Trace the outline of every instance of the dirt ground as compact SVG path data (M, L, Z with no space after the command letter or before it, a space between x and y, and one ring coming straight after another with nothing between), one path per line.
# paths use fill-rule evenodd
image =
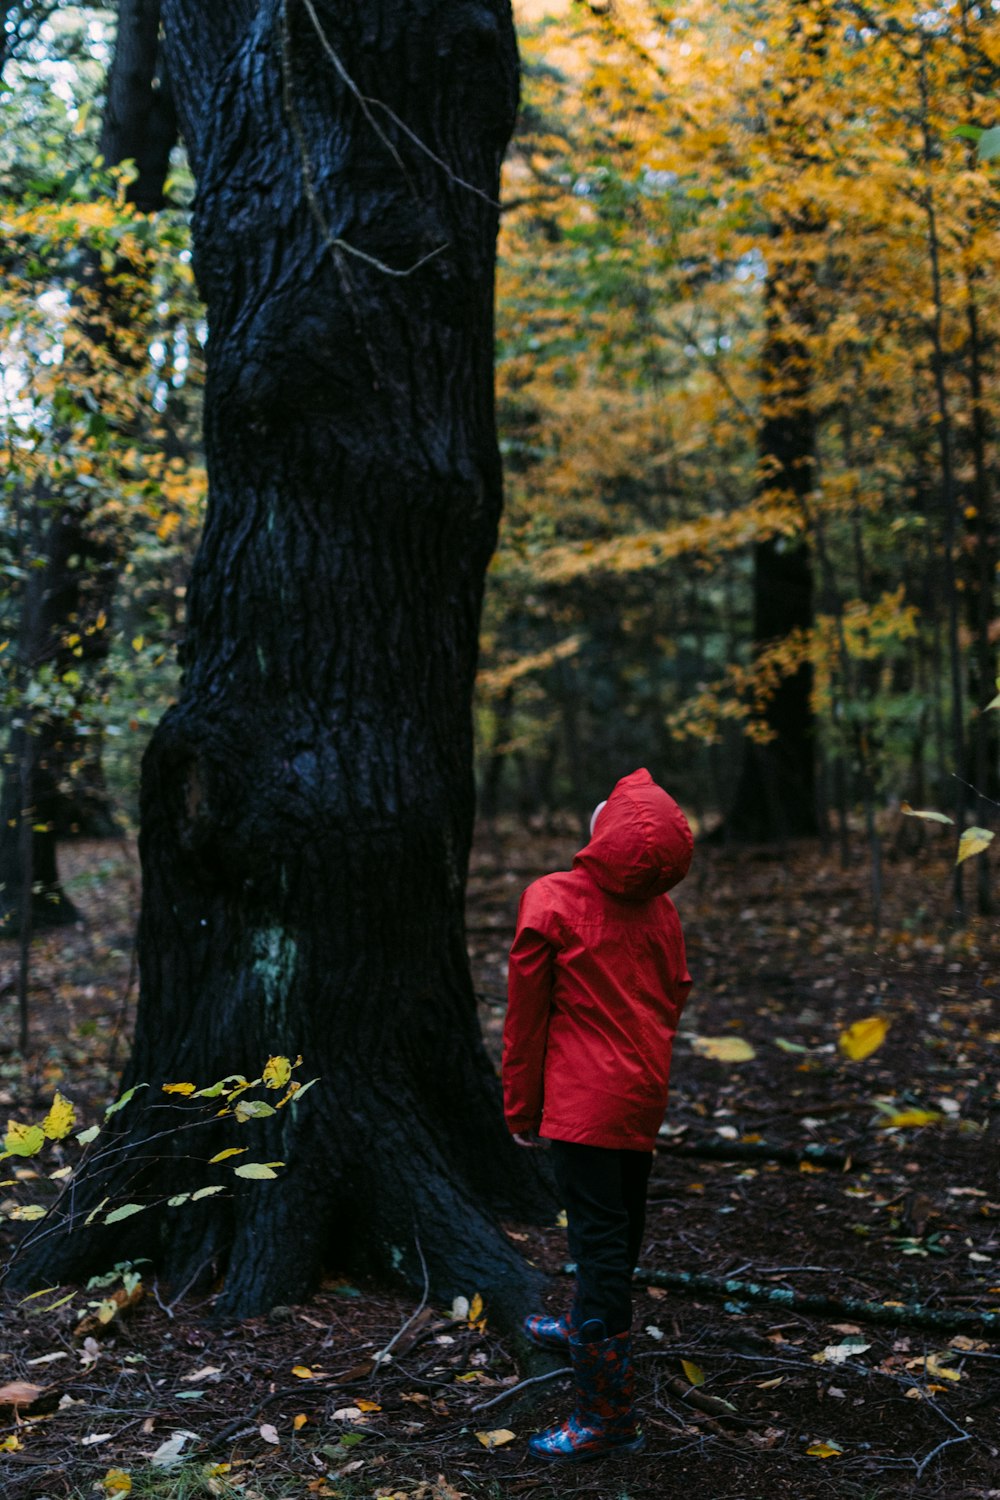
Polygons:
M921 849L886 860L884 929L872 932L866 860L860 847L848 869L814 843L779 851L702 849L678 897L696 986L675 1054L673 1096L650 1187L647 1238L636 1288L636 1357L648 1445L643 1455L554 1471L529 1456L526 1437L565 1410L568 1383L556 1358L529 1369L515 1344L491 1327L489 1306L445 1309L332 1273L311 1302L228 1327L212 1320L211 1299L178 1302L147 1273L141 1300L102 1329L73 1336L81 1316L108 1288L6 1303L0 1350L0 1387L25 1381L43 1388L34 1400L0 1408L0 1492L11 1500L92 1495L299 1497L471 1497L589 1495L614 1500L693 1494L709 1500L817 1500L911 1495L1000 1500L1000 1334L975 1319L1000 1310L1000 1102L997 919L949 924L949 853L934 831ZM33 964L31 1053L25 1065L16 1053L15 944L0 944L0 1103L13 1118L37 1119L60 1087L88 1124L113 1096L135 1005L132 936L138 889L133 853L124 845L77 843L63 850L63 867L84 921L37 940ZM568 865L576 845L570 827L509 825L480 830L469 893L469 939L487 1046L499 1056L506 958L519 891L538 872ZM799 1294L903 1305L884 1323L840 1305L818 1313L735 1290L695 1294L654 1284L661 1273L687 1272ZM512 1224L506 1228L528 1258L552 1272L549 1307L561 1310L570 1295L562 1228ZM884 1044L860 1062L843 1056L837 1040L851 1023L880 1016L890 1023ZM709 1055L737 1037L754 1055L734 1062ZM948 1315L945 1327L919 1327L912 1306ZM151 1461L171 1441L180 1457L172 1468Z

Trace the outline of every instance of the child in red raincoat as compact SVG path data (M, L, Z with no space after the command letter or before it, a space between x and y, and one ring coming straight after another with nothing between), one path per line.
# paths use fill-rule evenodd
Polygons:
M678 804L642 768L621 780L593 816L590 841L574 858L572 870L539 878L523 894L510 959L503 1060L505 1115L509 1129L520 1144L536 1144L536 1135L550 1142L557 1183L567 1212L569 1246L577 1267L576 1297L568 1318L528 1317L524 1328L536 1343L569 1348L576 1382L576 1408L568 1421L530 1439L531 1450L541 1458L569 1460L640 1449L644 1440L636 1423L630 1337L632 1276L644 1228L645 1196L654 1145L667 1101L672 1042L691 985L679 915L666 892L685 877L694 851L691 830Z

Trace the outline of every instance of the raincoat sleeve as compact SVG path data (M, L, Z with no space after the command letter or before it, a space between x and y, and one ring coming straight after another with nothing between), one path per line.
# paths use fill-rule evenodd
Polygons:
M538 1130L542 1118L544 1061L554 980L556 948L551 936L553 928L551 917L533 886L521 898L516 933L509 960L508 979L508 1006L504 1032L502 1069L505 1120L511 1134Z

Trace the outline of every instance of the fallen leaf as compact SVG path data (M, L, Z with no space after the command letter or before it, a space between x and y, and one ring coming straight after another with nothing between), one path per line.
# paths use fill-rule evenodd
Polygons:
M276 1429L272 1424L266 1423L260 1426L259 1433L262 1439L266 1442L273 1445L279 1445L280 1439Z
M307 1414L297 1414L293 1419L293 1429L297 1432L307 1423L308 1419Z
M358 1406L354 1405L335 1410L332 1414L332 1420L337 1421L355 1421L362 1416L362 1412Z
M515 1439L515 1434L508 1429L497 1429L490 1431L482 1431L474 1433L477 1439L486 1449L490 1450L503 1445Z
M849 1338L840 1343L826 1346L821 1352L812 1355L812 1360L817 1363L842 1364L849 1359L857 1356L871 1348L871 1344L857 1338Z
M699 1055L721 1062L737 1063L752 1060L756 1055L753 1046L742 1037L712 1037L692 1035L690 1039L693 1048Z
M701 1368L695 1363L691 1361L682 1359L681 1363L684 1373L690 1384L694 1387L701 1387L705 1382L705 1375Z
M180 1464L181 1459L186 1443L198 1443L198 1433L185 1433L181 1429L167 1438L165 1443L160 1444L150 1461L155 1469L172 1469L173 1464Z
M14 1435L10 1435L0 1441L0 1452L11 1452L21 1450L23 1445L19 1439Z
M874 1053L883 1043L888 1031L888 1022L883 1016L872 1016L855 1021L838 1037L838 1047L842 1054L853 1061L861 1061Z
M909 1128L920 1127L938 1122L943 1118L941 1112L917 1109L912 1109L890 1113L885 1116L878 1122L881 1129L898 1128Z
M377 1412L382 1410L381 1406L377 1403L363 1398L359 1398L356 1403L359 1409L362 1413L373 1412Z
M468 1320L471 1324L481 1318L483 1310L483 1299L477 1291L474 1295L469 1307Z
M812 1456L824 1459L834 1457L841 1456L843 1451L837 1444L828 1441L824 1441L813 1444L806 1450L807 1456Z
M34 1403L46 1388L29 1382L15 1381L0 1387L0 1406L10 1406L16 1409L22 1406L29 1406Z
M209 1365L198 1369L198 1370L181 1378L186 1382L195 1382L222 1373L219 1367Z
M930 1354L926 1357L925 1368L927 1374L936 1378L956 1382L962 1379L962 1372L949 1366L942 1364L941 1360L947 1358L947 1355Z
M132 1483L129 1473L120 1469L114 1468L108 1471L101 1482L103 1489L107 1495L126 1495L131 1493Z
M311 1369L304 1365L297 1365L292 1368L291 1373L300 1379L309 1380L313 1379L313 1373Z

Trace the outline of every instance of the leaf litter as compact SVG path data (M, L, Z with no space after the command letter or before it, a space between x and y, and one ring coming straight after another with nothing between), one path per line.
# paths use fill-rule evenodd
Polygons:
M992 1058L999 1040L997 933L980 924L951 939L914 911L914 894L948 878L925 857L888 866L885 932L871 933L863 864L844 872L809 847L783 860L703 850L681 897L696 988L685 1033L723 1046L678 1048L667 1130L687 1150L753 1148L743 1159L658 1152L651 1181L645 1268L686 1268L788 1290L953 1309L1000 1309L1000 1195L983 1150L998 1101ZM294 1481L304 1494L389 1495L428 1500L525 1492L545 1500L561 1490L527 1458L527 1435L565 1412L569 1385L559 1375L535 1388L530 1405L506 1397L532 1370L494 1325L485 1289L469 1286L453 1306L425 1307L409 1341L392 1342L413 1314L413 1301L368 1283L355 1267L348 1295L336 1277L305 1306L224 1329L213 1323L211 1299L186 1298L168 1317L150 1292L128 1312L74 1339L85 1297L58 1305L70 1288L7 1309L0 1350L0 1382L36 1384L39 1401L0 1410L4 1500L34 1500L40 1464L71 1474L80 1492L128 1493L148 1470L200 1472L235 1494L270 1496ZM755 1493L754 1467L766 1455L768 1500L793 1500L843 1482L887 1495L945 1440L932 1470L954 1495L987 1491L996 1473L997 1344L989 1339L802 1315L782 1307L689 1297L636 1283L636 1361L649 1442L644 1456L616 1462L615 1483L637 1497L691 1488L727 1500ZM122 890L101 891L89 944L68 933L38 938L37 971L53 998L34 1013L47 1098L68 1101L77 1133L102 1114L125 1051L119 1028L127 935ZM476 920L471 951L487 1046L498 1056L505 958L518 892L535 871L566 866L576 843L563 829L531 834L501 825L475 850L469 900ZM551 1223L507 1226L516 1246L552 1277L547 1306L561 1312L568 1298L565 1232ZM573 1476L574 1492L604 1496L601 1466ZM7 1070L8 1118L28 1128L19 1117L20 1080ZM107 926L107 908L121 911L119 931ZM45 1387L29 1379L43 1360Z

